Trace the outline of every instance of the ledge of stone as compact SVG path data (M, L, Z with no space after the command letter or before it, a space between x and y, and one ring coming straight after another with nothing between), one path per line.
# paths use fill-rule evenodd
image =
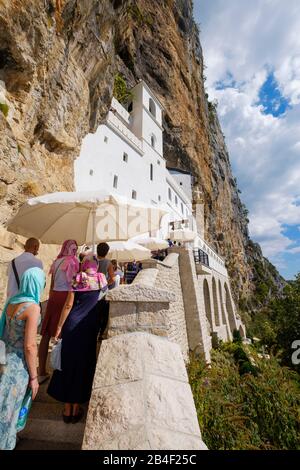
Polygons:
M171 268L177 263L179 255L178 253L171 253L163 260L165 261L160 261L155 259L151 259L149 260L143 261L143 266L147 269L152 268L158 265L161 266L168 267L166 268Z
M161 264L167 267L169 267L171 268L177 263L179 255L178 253L170 253L164 260Z
M134 283L136 284L125 285L121 285L118 287L113 289L106 295L106 299L110 301L117 302L155 302L166 303L175 301L176 297L174 293L169 291L152 287L145 286L144 284Z
M135 278L132 283L132 285L143 285L149 287L154 287L157 275L158 275L158 269L152 268L146 268L148 269L143 269L139 272Z

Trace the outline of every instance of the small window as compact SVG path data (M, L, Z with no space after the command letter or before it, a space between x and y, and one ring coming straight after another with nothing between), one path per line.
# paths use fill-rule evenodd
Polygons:
M129 113L132 112L133 108L133 102L130 102L128 106L128 109L127 109Z
M161 200L161 196L159 194L158 196L158 200L160 203Z
M172 189L168 188L168 197L171 202L172 199L172 195L171 190Z
M161 164L159 159L158 161L157 159L157 164L160 165Z
M153 165L151 162L150 167L150 180L153 181Z
M113 186L116 190L117 189L118 183L118 176L116 175L114 175Z
M93 176L94 172L93 169L90 169L89 174L91 176Z
M108 141L108 137L106 136L104 136L104 142L107 143Z
M126 162L127 164L128 160L128 155L125 151L123 154L123 162Z
M137 194L135 190L132 190L132 199L136 199L137 198Z
M181 210L182 214L184 214L184 210L183 203L181 203Z
M156 107L154 102L152 98L149 98L149 110L152 115L156 118Z
M182 184L184 183L180 182L180 186L184 185Z
M175 196L175 201L176 207L178 204L178 199L176 195Z
M154 149L155 147L155 143L156 139L154 135L152 133L151 138L151 145Z

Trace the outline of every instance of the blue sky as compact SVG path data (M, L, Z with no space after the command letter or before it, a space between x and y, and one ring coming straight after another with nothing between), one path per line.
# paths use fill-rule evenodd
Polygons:
M251 237L261 245L264 255L269 258L285 278L290 279L300 271L300 33L300 0L253 0L249 2L238 0L194 0L195 19L200 25L200 39L203 48L207 91L211 99L218 99L218 112L230 155L233 172L237 178L242 200L249 208L250 230Z
M284 97L279 87L279 84L275 77L273 72L270 72L267 77L265 81L261 87L258 96L259 98L256 104L257 106L262 105L264 114L270 114L274 116L274 117L278 117L286 112L290 108L289 99Z

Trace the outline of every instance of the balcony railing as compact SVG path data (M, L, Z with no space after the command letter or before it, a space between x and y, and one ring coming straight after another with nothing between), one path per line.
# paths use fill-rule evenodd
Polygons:
M122 123L120 119L110 111L109 112L107 118L107 123L113 126L116 130L122 134L141 152L142 152L142 144L141 140L136 137L126 126L126 125Z
M128 124L129 124L129 119L130 115L127 110L123 107L119 101L117 101L113 96L111 104L111 109L115 110L120 117Z
M202 264L208 267L209 267L209 258L207 254L202 250L197 248L196 247L193 251L194 256L194 260L196 264Z

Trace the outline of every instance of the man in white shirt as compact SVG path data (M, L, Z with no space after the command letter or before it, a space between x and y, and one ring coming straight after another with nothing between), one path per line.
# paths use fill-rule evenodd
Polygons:
M41 260L37 259L36 256L38 254L39 246L40 245L38 240L34 238L30 238L26 241L25 246L24 253L23 253L12 260L8 267L8 272L7 299L18 293L20 280L24 272L28 269L34 267L38 267L43 269L43 265Z

